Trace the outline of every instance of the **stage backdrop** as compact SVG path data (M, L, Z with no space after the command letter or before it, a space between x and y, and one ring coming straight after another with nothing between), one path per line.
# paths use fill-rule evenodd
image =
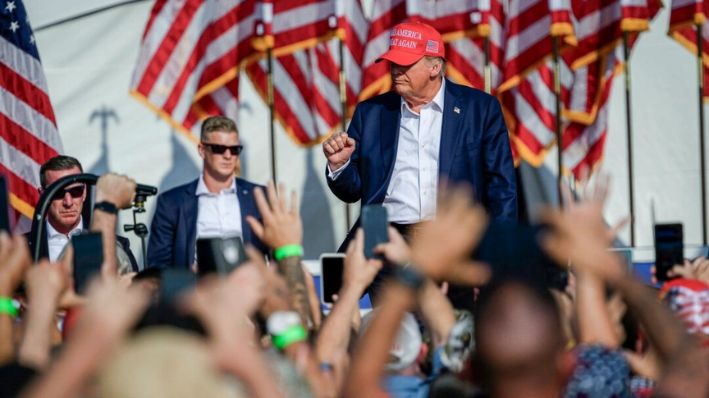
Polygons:
M128 90L142 35L153 2L140 1L103 11L71 21L57 22L120 2L104 0L32 0L25 2L37 41L66 154L79 157L87 171L99 174L109 170L127 174L142 183L156 185L162 191L196 178L201 168L195 145L129 95ZM651 202L658 221L679 221L684 223L686 243L699 243L701 239L698 136L695 64L691 54L667 36L668 11L664 8L636 46L632 60L637 242L639 246L652 245ZM306 241L306 257L316 258L322 251L334 251L346 232L344 205L327 190L324 174L325 160L320 147L305 149L298 146L277 126L277 158L279 179L300 194ZM245 147L242 170L244 178L264 184L270 176L267 108L245 75L241 74L241 103L237 111L237 121ZM628 212L624 97L622 79L615 79L611 100L610 127L602 169L612 176L612 191L606 211L607 220L612 223ZM552 151L541 169L522 168L526 198L532 215L544 201L555 200L556 153ZM155 199L148 201L148 213L140 217L149 223ZM139 256L139 241L130 235L135 253ZM131 214L123 211L122 222L131 222ZM626 228L619 237L627 242L630 234ZM351 211L354 219L360 211L357 204Z

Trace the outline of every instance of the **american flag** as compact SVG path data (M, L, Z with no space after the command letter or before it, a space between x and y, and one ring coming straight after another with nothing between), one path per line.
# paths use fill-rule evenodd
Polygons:
M296 9L287 9L285 5L275 7L273 16L274 52L273 68L275 116L289 136L299 145L310 145L319 142L337 128L341 128L342 112L339 88L339 40L329 40L335 36L342 39L344 44L344 61L348 79L345 86L348 114L354 108L361 81L360 63L362 59L367 26L359 1L344 0L302 2L300 12L308 12L295 19L305 26L284 23L286 17L291 18ZM266 83L268 68L266 60L247 66L246 71L263 99L267 100ZM294 49L306 46L294 52L282 49ZM278 39L279 33L288 39Z
M660 5L658 1L650 0L646 2L631 1L631 10L626 10L625 2L616 1L602 2L587 2L576 8L573 17L576 46L563 53L560 58L560 71L562 114L562 161L565 168L577 175L585 168L592 169L601 158L608 127L607 118L607 104L614 76L621 71L622 51L618 46L623 30L634 32L631 36L630 45L635 42L638 32L648 28L649 22L659 11ZM515 154L535 166L539 166L550 148L556 144L555 127L555 97L553 89L553 63L548 59L528 73L523 75L516 86L503 92L502 97Z
M141 48L131 85L131 93L138 99L163 118L177 130L196 140L200 120L214 113L235 116L238 95L238 77L240 65L254 60L263 55L251 45L256 33L256 23L262 11L257 0L226 0L218 1L196 0L157 0L152 10L144 32Z
M491 92L495 96L497 88L501 84L504 54L505 32L504 28L505 16L502 2L498 0L479 0L472 14L474 26L473 36L459 39L446 44L447 72L448 76L455 81L481 90L485 88L484 68L485 64L484 39L488 39L489 52L490 56Z
M698 23L702 26L702 36L704 73L704 99L709 101L709 89L707 86L709 82L709 23L707 19L709 16L709 3L703 0L673 0L671 7L669 33L672 38L692 52L692 55L696 56L697 48L697 38L695 24Z
M21 214L31 220L38 199L39 169L44 162L62 152L62 144L59 136L43 70L37 48L35 37L31 29L26 11L20 0L0 1L0 171L9 181L10 205Z

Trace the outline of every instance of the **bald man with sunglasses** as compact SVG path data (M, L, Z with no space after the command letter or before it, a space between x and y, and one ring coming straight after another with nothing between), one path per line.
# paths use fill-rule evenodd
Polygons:
M240 154L243 148L240 144L237 127L231 119L221 116L212 116L202 123L198 152L203 161L203 171L199 178L189 183L172 189L159 196L151 226L146 265L152 267L173 267L190 269L195 262L196 240L200 238L225 237L240 236L245 244L250 243L266 254L267 249L251 230L246 220L247 214L261 219L253 197L253 190L258 185L234 176L240 173Z

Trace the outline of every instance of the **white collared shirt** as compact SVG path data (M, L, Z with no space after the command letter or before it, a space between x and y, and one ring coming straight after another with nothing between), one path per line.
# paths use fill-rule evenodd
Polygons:
M226 237L242 236L242 224L240 206L236 193L236 181L234 178L230 187L217 193L212 193L208 190L204 181L203 176L200 176L195 194L198 198L197 233L197 238Z
M419 113L414 112L402 97L401 102L401 112L397 151L394 167L383 203L388 212L389 221L402 224L409 224L435 218L438 180L438 164L444 104L445 78L439 90L431 102L421 107Z
M403 224L410 224L435 218L438 183L438 169L439 153L443 116L445 88L445 79L442 79L441 87L431 102L423 106L418 114L412 111L402 97L401 102L400 126L398 137L398 144L394 167L384 200L382 205L388 210L388 221ZM327 166L328 178L335 180L349 164L349 159L343 166L333 171Z
M81 216L78 223L68 234L60 233L53 227L49 221L45 221L47 234L49 260L52 262L57 261L64 248L69 242L72 236L80 234L83 230L83 219Z

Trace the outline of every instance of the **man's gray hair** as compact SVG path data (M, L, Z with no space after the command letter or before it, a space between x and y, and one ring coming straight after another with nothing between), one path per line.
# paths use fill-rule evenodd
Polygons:
M446 68L446 62L444 58L435 56L425 56L426 59L430 65L442 64L441 65L441 69L440 69L438 77L444 77Z

